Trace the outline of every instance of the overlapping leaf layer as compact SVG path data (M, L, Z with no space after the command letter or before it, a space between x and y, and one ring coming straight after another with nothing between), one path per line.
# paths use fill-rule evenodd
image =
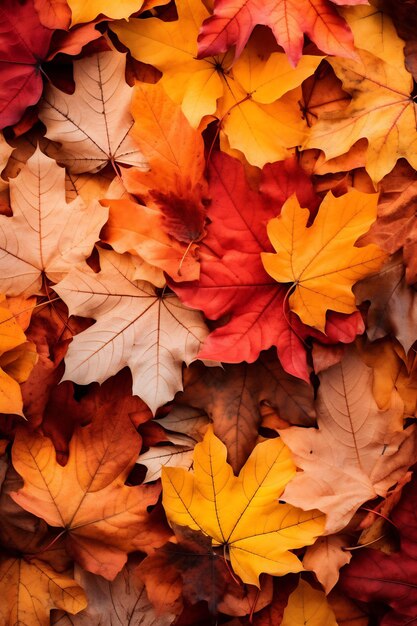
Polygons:
M416 89L417 71L417 2L413 0L22 0L0 2L0 602L0 626L214 626L405 626L417 621L417 476L417 325L417 171Z

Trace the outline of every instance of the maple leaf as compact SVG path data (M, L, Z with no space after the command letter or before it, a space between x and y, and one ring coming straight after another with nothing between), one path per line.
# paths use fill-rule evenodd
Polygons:
M281 626L293 626L296 624L303 624L306 626L338 626L334 614L326 599L324 592L312 588L307 582L300 578L297 588L290 594L287 606L284 611Z
M262 253L262 261L267 272L279 282L291 284L289 302L290 307L300 318L303 322L325 332L326 314L327 309L349 314L356 310L354 296L351 288L355 282L379 269L387 256L374 244L361 248L355 247L355 242L369 227L376 217L377 195L365 194L353 189L337 199L329 192L323 201L312 226L306 228L311 212L301 208L295 195L282 206L281 215L268 223L268 235L277 253Z
M67 205L65 199L65 171L51 159L42 153L38 148L15 179L10 179L10 195L13 212L13 217L0 216L0 290L11 295L29 295L42 293L44 274L54 282L59 280L76 264L89 256L102 226L107 218L108 210L95 201L87 207L80 198Z
M85 428L77 427L69 445L69 457L66 466L57 464L53 442L38 432L30 432L21 428L17 433L13 446L13 465L24 481L23 487L10 495L23 508L44 520L51 526L65 529L66 545L69 554L87 570L109 579L113 579L122 568L127 558L126 553L138 549L148 549L152 543L150 531L148 527L146 507L156 502L160 489L156 486L139 486L129 487L124 484L128 474L135 461L141 444L141 440L128 416L117 412L113 421L97 417Z
M206 165L204 155L204 143L201 134L190 126L179 105L170 100L160 83L153 85L136 83L132 103L132 114L135 120L131 134L140 147L149 164L150 172L142 172L136 168L123 171L123 179L129 192L141 197L147 206L159 208L163 216L163 223L167 234L186 244L200 239L204 233L205 209L202 201L207 195L207 186L204 176ZM163 191L160 184L162 177L164 181Z
M267 44L264 37L253 37L244 54L231 69L230 55L197 59L197 45L196 40L199 26L208 13L203 3L194 3L187 0L180 0L176 3L179 20L167 22L156 18L130 20L128 24L121 22L111 26L123 43L128 46L133 56L158 68L163 74L160 82L170 98L181 105L183 111L192 126L197 127L200 123L206 125L209 119L201 120L206 116L218 116L221 136L227 136L232 146L244 152L249 162L261 167L267 162L271 162L288 157L290 150L304 141L307 129L298 109L299 94L297 88L306 77L311 75L321 60L319 56L304 56L296 69L291 67L285 54L278 52Z
M28 560L15 558L9 558L2 556L0 560L0 587L3 598L0 607L0 616L4 625L18 624L29 626L36 624L40 626L49 626L50 622L49 615L52 608L60 608L74 615L86 607L87 601L83 590L78 583L67 575L56 572L46 563L37 559Z
M176 398L182 403L203 408L213 421L214 432L228 447L228 460L235 472L239 471L246 461L256 442L258 435L258 428L261 422L261 403L266 402L276 408L282 417L300 425L312 425L315 415L313 404L313 390L310 385L285 373L275 355L271 353L262 357L252 365L246 363L218 368L204 368L200 363L186 370L184 377L185 392Z
M54 614L51 622L52 626L89 626L96 624L112 626L118 623L122 625L126 624L141 624L141 626L170 626L175 616L171 614L163 615L157 615L149 601L143 584L137 574L137 568L134 563L128 563L113 581L107 581L100 577L84 571L80 567L75 568L75 578L85 591L88 599L88 606L74 617L69 617L61 612Z
M100 253L101 272L96 274L87 267L74 270L54 288L68 306L71 314L97 319L96 324L76 336L71 344L65 361L66 369L64 380L72 380L81 384L87 384L94 381L102 382L128 365L132 371L133 381L133 393L140 396L153 411L173 397L178 390L182 389L181 370L182 362L190 363L196 356L207 330L200 314L185 308L173 294L159 296L152 285L143 281L135 281L133 277L135 268L128 255L122 256L102 249Z
M357 49L358 58L356 61L348 59L327 59L342 82L343 89L353 96L351 103L341 110L324 113L312 128L303 148L319 148L324 151L327 159L331 159L347 152L351 146L361 138L369 140L366 152L366 170L376 183L394 168L398 158L405 157L413 167L417 167L417 135L414 131L415 124L416 106L410 94L413 83L412 77L402 64L403 56L399 57L399 42L403 44L393 30L381 29L379 20L360 20L349 20L356 37L357 24L361 24L366 30L361 33L361 43L368 42L366 49ZM386 54L377 55L383 45Z
M372 370L365 365L354 351L346 352L341 362L320 374L320 385L318 393L317 412L318 429L293 427L280 431L281 438L291 450L295 461L304 472L298 474L285 489L282 499L294 505L309 508L314 505L327 514L326 533L330 534L338 531L347 525L356 510L362 503L379 495L385 496L387 491L405 472L415 455L415 428L402 430L403 406L398 397L394 397L392 406L383 411L379 410L372 395Z
M52 145L48 153L65 165L72 173L97 172L110 162L146 167L143 157L129 134L133 121L130 111L132 89L125 81L125 55L113 50L99 53L74 62L74 77L76 88L74 94L67 94L50 85L45 90L39 112L39 117L47 127L46 137L60 143L62 147L54 149Z
M380 601L391 608L380 621L381 626L401 626L414 621L417 609L417 596L415 582L417 571L417 556L416 549L417 527L416 512L417 498L416 482L414 478L411 483L404 488L401 500L392 513L391 518L392 522L399 531L401 544L400 550L391 554L385 554L377 550L364 548L360 550L360 554L354 556L351 562L341 573L341 587L344 593L355 599L367 602L373 602Z
M286 484L295 474L295 468L288 450L278 438L257 445L238 476L234 476L231 467L226 462L227 449L209 428L203 441L194 448L194 474L177 468L164 468L162 473L163 503L169 521L201 531L213 539L213 545L223 546L229 553L232 567L244 582L259 586L259 574L263 572L279 575L303 570L302 564L290 550L312 543L316 537L322 533L324 522L324 515L317 510L306 512L277 502Z
M285 50L291 62L295 66L301 58L305 32L320 49L329 54L350 57L354 56L353 36L347 24L328 0L309 0L282 2L275 0L260 3L256 0L239 0L233 3L229 0L215 0L213 14L204 21L198 38L199 48L199 58L224 52L234 45L236 58L240 56L254 27L259 24L270 27L277 41ZM334 4L365 4L367 0L334 0Z
M41 96L43 85L41 74L39 68L39 59L46 58L49 48L52 35L52 31L41 24L32 0L17 4L12 0L5 0L1 3L0 12L0 36L1 40L0 81L0 102L1 128L18 122L27 107L36 103Z
M199 252L201 265L200 280L189 283L170 284L185 304L202 310L209 319L226 319L225 323L210 333L198 358L217 360L228 363L253 362L258 358L260 352L276 344L279 358L285 370L295 376L308 380L305 351L302 339L310 332L292 312L286 313L286 289L268 276L262 265L260 253L272 249L266 233L266 222L279 212L282 202L292 193L296 192L302 201L317 206L310 182L294 161L273 164L266 167L261 183L261 194L251 189L244 175L243 167L237 160L219 152L211 160L209 173L211 204L208 211L208 216L211 222L207 229L207 235L200 245ZM340 319L331 329L330 318L325 331L337 341L352 341L359 330L355 328L353 334L342 336L341 329L346 328ZM320 332L320 338L325 338Z
M135 278L147 280L161 288L165 283L164 271L177 282L199 279L200 269L197 254L197 246L193 244L187 246L170 236L164 227L164 217L160 210L146 206L125 199L123 200L106 200L105 204L109 207L109 219L101 233L101 240L111 245L116 252L121 253L129 252L146 263L145 268L141 264L137 270ZM151 271L147 270L150 265ZM180 216L178 222L182 221Z
M347 535L338 534L329 536L319 537L313 545L308 547L303 559L303 566L308 570L313 570L327 595L336 584L339 578L339 569L350 562L352 555L346 548L350 545L351 538Z

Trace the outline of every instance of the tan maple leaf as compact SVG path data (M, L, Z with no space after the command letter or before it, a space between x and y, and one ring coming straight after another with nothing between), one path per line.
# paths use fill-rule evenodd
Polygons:
M137 145L129 134L133 121L130 111L132 88L125 82L125 55L114 51L105 51L74 62L74 78L76 86L74 94L67 94L50 85L45 91L38 115L47 127L46 137L60 143L61 147L57 149L51 146L49 154L65 165L72 173L97 172L110 162L137 166L146 169L147 165Z
M314 505L327 514L326 533L330 534L338 531L346 526L356 510L362 503L379 495L384 496L389 488L405 473L415 457L416 439L414 426L403 431L403 404L398 395L393 395L392 405L385 410L379 409L372 395L372 370L365 365L353 349L346 353L342 361L321 373L317 405L318 429L293 427L280 431L281 438L292 451L295 463L304 471L297 474L288 486L282 496L283 500L307 510Z
M119 255L115 252L102 250L100 254L101 271L97 275L87 267L76 268L54 288L68 306L71 314L94 318L98 322L75 337L68 350L64 380L72 380L81 384L87 384L94 381L102 382L128 365L132 371L133 381L133 393L140 396L153 411L173 397L177 391L182 389L182 362L190 363L196 356L202 342L208 333L201 314L182 305L178 298L170 293L160 296L149 282L134 280L135 267L129 254Z
M67 205L65 198L65 171L55 161L44 154L38 148L15 179L10 179L10 194L13 217L0 216L0 290L8 295L30 295L42 293L43 279L44 275L54 282L59 281L73 266L88 257L108 216L108 209L100 205L98 201L94 201L87 207L80 197Z

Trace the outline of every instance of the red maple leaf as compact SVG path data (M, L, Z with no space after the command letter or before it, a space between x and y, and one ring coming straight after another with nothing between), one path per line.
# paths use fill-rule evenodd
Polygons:
M356 316L340 316L327 323L328 338L301 323L298 317L289 311L286 301L288 286L279 284L266 273L261 262L260 252L272 250L266 231L267 221L279 214L284 201L293 193L297 193L300 203L310 208L313 215L319 203L307 176L298 166L295 160L269 164L264 169L259 192L251 189L245 177L242 163L222 153L217 153L212 160L209 173L211 205L207 214L211 222L200 248L201 272L199 281L170 285L184 303L193 308L201 309L208 318L222 322L208 337L198 357L232 363L256 361L261 351L276 345L281 363L286 371L308 381L305 344L304 339L310 335L325 341L352 341L362 327Z

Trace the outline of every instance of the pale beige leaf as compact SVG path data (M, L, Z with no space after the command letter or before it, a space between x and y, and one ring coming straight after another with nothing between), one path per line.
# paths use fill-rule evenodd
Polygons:
M72 173L97 172L110 162L115 162L147 169L147 165L138 147L129 134L133 121L130 111L132 88L125 82L125 55L114 51L105 51L74 62L74 78L76 86L74 94L67 95L51 85L46 89L40 109L39 116L47 128L46 137L61 143L61 148L56 149L52 145L49 153L66 166Z
M163 404L172 399L176 392L182 389L182 362L190 363L196 356L208 332L200 312L191 310L182 305L178 298L170 293L159 296L150 283L134 280L135 267L129 254L121 255L111 251L102 250L100 254L101 272L96 274L88 268L75 269L54 289L68 306L70 314L97 319L95 324L75 337L68 350L64 380L71 380L80 384L87 384L94 381L102 382L128 365L131 369L133 378L133 394L139 395L153 411Z
M186 446L177 445L161 446L152 446L149 450L138 457L137 463L143 465L147 468L147 472L144 483L156 480L161 477L162 467L180 467L189 471L193 463L193 455L194 445L190 439L190 445Z
M168 438L172 442L172 437L169 432L177 433L181 433L194 442L194 444L202 440L210 420L206 413L201 409L196 408L179 404L175 404L170 412L165 417L153 420L168 431Z
M351 539L345 535L329 535L331 536L319 537L313 545L307 548L303 561L304 569L314 571L319 581L322 585L327 595L338 581L340 568L349 563L352 556L351 552L343 549L350 545Z
M0 216L0 291L10 295L31 295L41 293L43 272L54 282L61 280L70 269L87 258L99 237L99 233L108 216L108 209L94 201L87 207L80 197L67 205L65 198L65 171L55 161L42 153L38 147L16 178L10 180L10 194L13 217Z
M392 406L383 411L379 409L372 395L372 370L363 363L356 352L352 349L347 351L342 361L321 373L317 405L318 429L293 427L280 432L282 439L292 451L295 463L303 470L288 485L282 497L286 502L307 510L314 506L327 514L326 534L336 533L347 525L356 510L362 503L379 495L384 497L388 489L400 479L414 461L416 452L416 438L414 426L403 430L403 401L394 393Z

